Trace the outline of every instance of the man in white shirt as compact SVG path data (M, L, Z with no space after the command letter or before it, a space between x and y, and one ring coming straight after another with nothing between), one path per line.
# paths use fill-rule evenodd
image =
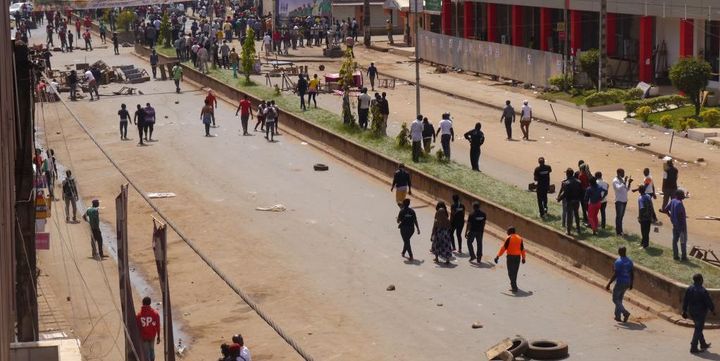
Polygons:
M418 115L416 119L411 123L410 130L410 136L412 143L412 156L413 162L419 162L420 155L422 151L421 151L423 135L422 137L423 126L422 119L422 115Z
M84 76L87 83L89 87L89 91L91 98L90 100L92 101L94 100L93 93L94 91L97 96L99 100L99 97L97 83L97 82L90 68L88 68L85 73Z
M454 131L452 125L452 121L450 117L450 113L445 112L442 116L442 120L438 123L438 129L435 135L441 134L441 143L444 157L449 160L451 155L450 142L454 140Z
M532 108L528 104L528 100L523 100L523 106L521 110L521 117L520 122L521 130L523 134L523 140L529 140L529 128L532 118Z
M615 226L617 235L623 235L623 218L624 216L628 198L628 191L630 188L633 178L625 176L625 170L620 167L617 171L617 176L614 178L612 183L615 194L615 209L616 215Z
M361 129L367 129L368 125L368 121L370 105L372 99L367 93L368 91L366 87L361 89L361 93L358 97L358 109L359 125Z
M264 48L266 57L268 57L270 54L271 48L272 38L269 33L268 34L267 32L263 38L262 47Z

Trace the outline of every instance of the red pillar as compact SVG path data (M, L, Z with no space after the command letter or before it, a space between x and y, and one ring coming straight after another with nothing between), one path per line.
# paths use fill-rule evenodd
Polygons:
M464 38L474 38L475 32L475 15L474 11L475 9L474 2L468 1L466 0L464 3L464 23L463 27L464 33L463 31Z
M540 50L545 51L549 51L549 39L552 33L552 23L551 8L540 8L540 40L539 44L540 46Z
M680 49L679 53L680 57L692 57L694 54L694 38L693 34L694 28L694 23L693 19L681 19L680 24Z
M523 27L523 7L520 5L511 5L511 44L514 46L524 46L523 39L524 28Z
M617 29L617 14L613 13L607 13L606 18L606 47L608 56L615 56L617 53L617 35L616 37Z
M487 3L486 7L487 19L487 42L497 42L497 8L496 4Z
M653 52L653 31L654 17L648 16L644 16L640 18L639 45L638 74L639 80L647 83L651 83L653 79L652 52Z
M578 10L570 10L570 55L575 57L577 51L581 49L582 39L582 12Z
M442 0L441 7L441 21L442 33L446 35L452 35L452 17L451 0Z

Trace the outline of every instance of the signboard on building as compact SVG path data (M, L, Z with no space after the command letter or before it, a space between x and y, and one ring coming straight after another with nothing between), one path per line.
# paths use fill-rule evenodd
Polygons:
M277 0L277 5L278 9L277 12L281 19L286 19L298 17L304 18L308 16L330 16L332 7L332 4L330 0Z
M441 11L441 0L425 0L424 3L424 10L427 12L435 12L439 14ZM411 0L411 4L412 4L412 0Z

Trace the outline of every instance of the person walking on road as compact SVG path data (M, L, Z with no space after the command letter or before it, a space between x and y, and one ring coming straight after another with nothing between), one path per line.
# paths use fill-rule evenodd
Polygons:
M450 114L446 112L442 114L442 119L439 123L436 135L440 135L443 154L446 160L450 160L451 153L450 142L453 141L454 143L454 131L452 126L452 122Z
M624 235L623 224L623 220L628 200L628 191L630 188L633 181L632 177L626 176L624 169L618 168L616 172L616 177L614 178L612 183L615 195L615 214L616 212L615 224L616 234L620 236Z
M278 114L276 109L274 105L274 101L269 101L263 111L265 118L265 127L266 133L265 138L270 142L274 142L274 137L276 133L275 130L275 126L277 119Z
M152 301L150 297L144 297L142 301L142 306L140 311L136 316L136 322L139 329L142 342L142 351L147 361L155 361L155 344L160 344L161 340L161 336L160 318L159 314L151 305Z
M472 170L479 172L479 160L481 153L481 147L484 143L485 139L484 134L481 129L483 125L479 122L475 123L475 128L469 131L464 134L464 138L470 142L470 161Z
M214 110L217 109L218 105L217 98L212 90L209 90L209 91L205 99ZM213 120L212 127L215 128L217 127L214 118Z
M641 246L646 249L649 245L649 236L654 210L651 197L645 193L646 185L639 185L636 190L639 194L638 201L638 222L640 223L641 233Z
M99 96L98 89L97 80L94 75L91 69L89 67L85 72L84 76L89 88L89 93L91 97L90 101L96 100L94 96L93 98L93 91L95 94L97 99L99 100Z
M366 130L368 127L369 119L369 115L372 98L368 93L368 90L365 86L361 89L361 93L358 97L358 110L359 124L360 128Z
M65 207L66 223L70 223L70 215L69 210L72 205L72 222L77 224L77 208L78 194L75 179L73 178L71 170L67 169L66 172L66 176L62 183L62 196L65 203Z
M99 200L95 199L92 202L92 207L88 208L83 216L83 220L89 223L91 232L92 257L98 260L102 260L102 258L106 258L103 251L103 242L102 233L100 229L99 216Z
M371 91L375 91L374 84L375 86L375 80L378 75L378 71L374 63L372 61L371 63L367 70L367 74L371 85Z
M149 58L150 62L153 79L157 79L157 66L159 61L159 57L155 49L152 49L152 51Z
M675 167L672 159L669 159L663 166L664 169L662 185L663 196L663 200L661 209L664 210L674 193L678 188L677 182L678 178L678 169Z
M500 122L503 123L504 121L507 136L507 140L512 140L512 123L515 123L516 115L514 109L511 105L510 100L506 100L506 105L503 111Z
M528 100L524 100L522 109L521 107L520 124L521 130L523 134L523 140L529 140L529 129L532 119L532 108L528 104Z
M455 240L457 238L457 249L458 253L462 254L462 231L465 224L465 206L460 202L460 198L458 194L454 194L452 197L453 201L451 208L451 226L452 246L453 251L456 251Z
M439 263L439 256L445 259L445 265L449 265L452 254L452 239L451 224L445 203L441 201L437 204L431 236L432 244L432 252L435 256L434 261Z
M708 292L703 286L703 277L700 273L693 275L693 285L689 286L686 291L683 302L682 311L682 317L686 319L689 317L694 321L694 330L690 346L690 353L700 353L711 347L711 343L707 342L704 337L703 332L708 311L712 312L713 315L716 315L713 301Z
M114 54L115 55L119 55L119 40L117 32L113 32L111 39L113 44Z
M391 193L394 189L396 193L396 204L401 208L404 201L408 195L412 195L411 186L411 177L409 173L405 170L405 165L402 163L400 163L394 175L392 184L391 185Z
M183 73L182 66L178 62L172 69L173 76L173 80L175 84L176 89L176 93L180 93L181 89L180 88L180 83L183 79Z
M540 217L544 218L548 211L548 200L547 195L549 191L550 181L550 173L552 172L552 168L548 165L546 165L544 157L540 157L538 160L538 165L534 171L534 179L536 183L536 191L537 201Z
M211 137L210 130L211 125L214 120L214 109L210 103L206 98L205 104L201 110L200 117L205 129L205 137Z
M526 263L526 252L524 246L523 240L516 232L515 227L508 227L507 232L508 237L505 240L494 260L497 265L500 257L505 253L507 253L506 259L508 275L510 280L511 290L514 294L518 292L517 279L520 263Z
M579 235L581 231L580 227L579 206L584 194L580 182L574 177L574 172L570 167L566 171L566 179L562 182L560 191L557 197L557 201L562 201L563 207L563 224L566 228L566 233L570 235L574 218L578 235Z
M677 189L673 198L663 210L670 218L673 226L672 232L673 234L672 238L673 256L675 260L681 259L683 261L687 261L687 217L683 201L685 197L683 190ZM680 251L678 251L678 240L680 243Z
M309 104L310 106L311 100L314 105L315 108L317 108L317 101L316 99L318 92L320 84L320 81L317 74L314 74L312 79L309 81L308 86L308 106Z
M601 206L602 199L605 195L605 191L598 185L597 181L594 177L590 179L590 185L585 192L584 200L588 203L588 218L589 224L592 230L593 235L596 235L599 224L598 216Z
M154 125L156 121L156 116L155 109L149 104L151 103L146 103L146 107L144 109L145 121L145 125L144 129L145 131L146 141L151 142L153 141L152 137L154 129Z
M138 145L144 146L143 137L145 130L146 123L145 122L145 112L141 105L137 103L137 109L134 114L134 123L137 126L139 135L139 141Z
M419 162L422 150L421 148L422 146L423 134L423 125L422 121L423 117L422 115L417 115L416 119L411 123L410 130L410 136L412 144L412 158L413 162Z
M127 135L127 130L130 116L129 113L126 108L126 104L121 104L121 108L118 112L118 113L120 120L120 130L121 140L128 140Z
M405 198L402 202L401 209L397 217L398 228L400 229L401 236L404 244L402 252L401 254L403 258L407 252L409 261L413 261L414 260L412 251L410 241L415 229L417 229L417 234L420 235L420 230L415 211L410 206L410 199Z
M467 246L470 256L470 262L476 259L478 263L482 263L483 245L483 238L486 221L486 215L480 208L480 203L476 201L473 204L473 212L468 216L465 236L467 240ZM473 245L473 241L477 241L477 251L475 252Z
M262 99L257 109L257 121L254 127L254 131L257 132L258 130L258 126L260 126L260 130L261 132L265 132L265 118L264 111L266 107L266 101Z
M249 119L253 117L252 109L252 105L247 94L244 94L243 99L239 103L238 109L236 111L236 117L240 112L241 124L244 137L250 135L247 130L248 128L248 123Z
M612 292L612 301L615 306L614 313L614 321L626 323L629 319L630 313L624 308L623 303L624 296L627 290L631 290L633 286L634 274L634 266L632 261L626 254L626 247L623 246L618 249L619 258L614 263L614 272L606 286L606 290L610 290L611 283L615 282Z
M606 215L607 197L609 189L608 183L604 181L602 177L602 173L598 171L594 175L598 185L603 191L604 195L601 201L600 212L600 228L605 229L606 225Z
M422 133L423 137L423 148L426 155L429 155L431 151L432 145L436 140L436 136L435 129L433 125L426 116L423 119L423 129Z
M307 93L308 87L308 83L303 74L302 73L298 75L298 81L296 86L296 90L300 98L300 106L303 111L306 111L307 109L305 101L305 94Z

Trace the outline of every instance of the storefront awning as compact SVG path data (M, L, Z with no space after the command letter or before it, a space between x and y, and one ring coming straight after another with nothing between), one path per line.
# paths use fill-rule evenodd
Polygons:
M403 11L409 10L409 6L410 0L385 0L383 6L383 8L388 9L393 9Z

